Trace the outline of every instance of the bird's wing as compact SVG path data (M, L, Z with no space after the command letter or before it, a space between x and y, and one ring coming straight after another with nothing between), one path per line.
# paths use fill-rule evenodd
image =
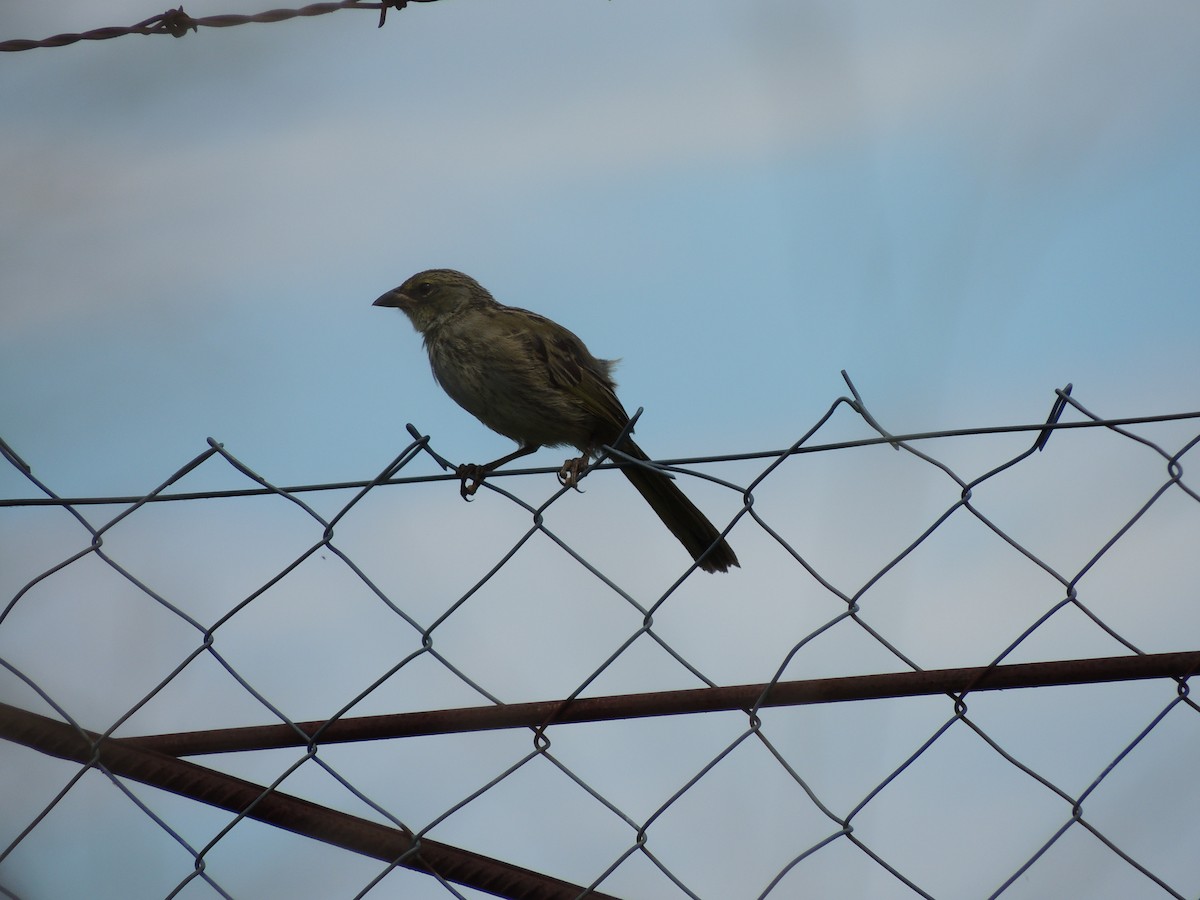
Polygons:
M542 365L551 384L577 400L588 412L613 425L615 437L628 421L628 415L616 395L610 372L611 362L595 358L576 335L558 323L534 313L522 311L537 322L532 328L525 322L520 335L532 358Z

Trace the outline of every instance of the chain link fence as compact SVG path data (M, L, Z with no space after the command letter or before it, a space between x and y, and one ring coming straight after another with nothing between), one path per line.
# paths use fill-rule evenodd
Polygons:
M1187 680L1200 664L1200 496L1183 476L1200 412L1102 419L1064 389L1033 423L901 435L883 430L853 388L787 448L664 463L736 547L743 568L728 575L702 574L605 461L575 491L558 490L550 468L496 472L470 505L460 501L453 468L415 428L405 449L370 482L277 486L217 441L144 496L61 498L6 444L0 579L0 894L10 897L511 897L518 898L997 897L1198 897L1195 766L1200 724Z

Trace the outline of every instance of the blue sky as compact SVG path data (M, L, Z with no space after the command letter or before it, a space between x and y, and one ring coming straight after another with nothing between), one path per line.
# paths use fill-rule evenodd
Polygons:
M532 308L569 326L600 356L617 357L624 405L645 408L638 441L659 458L756 451L791 445L840 394L846 368L881 422L895 432L1041 421L1063 384L1103 415L1146 415L1199 409L1200 211L1200 9L1185 3L960 4L448 1L393 10L382 31L368 12L7 54L1 58L0 435L62 496L143 494L204 448L210 435L277 484L369 479L405 446L411 421L451 460L489 460L510 448L441 395L408 322L370 302L417 270L444 265L473 274L503 302ZM807 456L762 501L792 541L857 587L956 498L953 488L889 452L826 464ZM455 639L515 701L569 692L629 631L556 559L538 556L515 567L503 597L521 594L521 577L573 585L581 604L474 608ZM796 637L837 613L790 604L798 569L744 520L730 537L744 559L734 608L728 582L692 580L661 616L724 683L769 679ZM239 526L221 510L137 514L121 547L137 565L218 615L311 537L287 510L238 507ZM343 529L354 556L433 617L473 569L460 555L520 519L499 503L459 504L452 486L370 498ZM1078 567L1145 499L1160 473L1115 440L1113 454L1064 435L1065 459L990 499L1046 554ZM334 680L305 677L302 655L274 666L251 649L286 619L290 644L319 654L326 638L376 674L393 652L366 612L333 616L319 573L297 591L305 616L259 604L260 629L247 628L245 662L312 719L355 692ZM999 626L994 608L972 610L970 635L934 628L995 549L959 533L947 538L944 595L905 573L906 603L882 617L924 651L923 666L985 663L1044 608L1032 603ZM134 599L125 614L68 608L98 631L71 638L36 616L0 627L0 651L29 664L39 634L120 681L119 657L154 645L166 666L195 641L145 622ZM656 596L683 561L660 561L657 522L627 519L631 497L594 486L559 521L605 563L634 560L629 583ZM3 510L4 602L36 573L78 548L79 536L43 513ZM136 22L160 10L126 0L8 5L0 40ZM525 616L563 628L539 653L555 663L534 671L504 661L523 639L507 632L500 646L481 637ZM605 675L607 691L695 686L651 654ZM65 669L37 675L111 722L132 702ZM850 637L793 677L895 668ZM1068 628L1030 650L1030 659L1120 652ZM1138 540L1137 560L1196 528L1186 503ZM232 708L246 725L264 712L235 689L197 715L215 727ZM1026 439L950 450L973 475ZM715 519L738 509L728 492L688 484ZM186 486L243 485L226 467L205 466ZM0 472L5 497L33 493L15 470ZM1148 649L1183 649L1170 629L1145 635ZM193 0L191 16L258 10ZM871 740L879 722L846 722L851 744ZM1194 619L1176 594L1158 593L1177 623ZM1057 519L1035 501L1076 489ZM170 709L131 731L185 726ZM858 422L837 419L829 440L867 434ZM452 686L412 703L469 702ZM963 884L946 871L928 876L949 897ZM823 867L806 885L837 886L837 866ZM538 481L518 490L538 503L551 487ZM535 464L558 465L559 451L542 451ZM688 746L688 725L665 740ZM890 728L922 731L898 714ZM761 467L713 472L736 479ZM451 801L429 799L430 817Z
M446 406L424 373L416 339L369 301L420 268L446 264L473 273L501 299L558 317L602 355L618 357L625 403L648 408L642 431L662 455L753 448L777 440L780 410L807 420L841 390L841 367L881 402L923 426L972 424L1041 407L1052 389L1070 380L1134 413L1179 409L1194 392L1188 348L1200 314L1192 296L1200 264L1190 250L1198 205L1192 9L1162 5L1153 16L1117 5L994 10L759 4L737 11L699 3L684 18L669 5L457 4L415 6L369 34L366 13L206 32L188 40L129 39L6 56L5 111L13 125L4 152L11 181L5 219L5 437L65 489L139 488L146 456L174 459L209 433L279 462L295 480L377 459L400 439L406 416L467 452L490 438ZM10 29L34 35L137 18L136 3L20 11ZM724 438L714 447L702 410L719 417Z

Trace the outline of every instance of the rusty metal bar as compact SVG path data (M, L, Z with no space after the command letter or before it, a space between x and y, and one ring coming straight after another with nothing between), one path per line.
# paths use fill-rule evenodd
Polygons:
M100 764L117 775L232 812L389 863L414 849L412 834L363 819L276 791L266 792L262 786L117 739L106 738L41 715L0 703L0 736L52 756L84 764ZM497 896L519 900L574 900L584 893L583 887L453 846L422 838L415 852L399 865L425 873L437 872L442 878ZM591 891L585 896L599 900L617 900L609 895Z
M751 709L763 695L769 685L756 684L574 699L568 703L558 700L463 708L296 723L303 735L288 725L270 725L122 738L123 744L178 756L302 746L315 739L321 744L501 729L634 718ZM1200 651L1183 652L907 672L783 682L772 685L759 706L773 707L951 693L986 691L1171 677L1184 679L1200 669Z

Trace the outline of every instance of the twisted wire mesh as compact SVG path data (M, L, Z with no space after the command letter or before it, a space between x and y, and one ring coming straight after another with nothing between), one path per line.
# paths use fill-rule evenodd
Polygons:
M472 505L459 503L445 461L421 432L371 481L277 487L216 441L143 497L60 498L5 444L11 475L39 494L3 500L6 554L0 648L6 814L0 824L0 882L9 896L42 896L104 881L116 896L696 897L875 896L1197 896L1200 885L1189 812L1198 798L1186 773L1200 736L1187 678L1199 663L1194 606L1200 495L1183 477L1200 412L1103 420L1061 389L1045 422L894 436L878 424L852 386L799 440L779 450L675 461L669 466L736 545L744 570L728 577L702 574L602 467L585 480L586 495L546 490L548 468L496 473ZM231 486L181 490L206 475Z

